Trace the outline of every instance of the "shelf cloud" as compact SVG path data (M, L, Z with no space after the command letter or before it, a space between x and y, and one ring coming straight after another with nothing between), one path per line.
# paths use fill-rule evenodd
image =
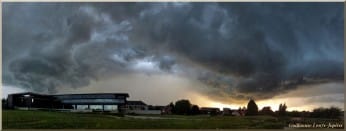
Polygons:
M143 74L147 77L162 75L172 76L182 78L197 84L186 87L213 100L238 102L252 98L260 100L265 100L297 89L297 87L315 86L328 83L343 83L344 76L343 3L194 3L10 3L3 3L3 79L4 85L13 86L36 92L55 93L67 88L80 89L88 86L95 81L99 81L115 79L133 74ZM181 86L179 82L169 85L173 88ZM138 77L128 77L128 82L135 81ZM327 96L323 101L335 101ZM140 87L125 87L130 88L142 88ZM344 100L338 97L337 101ZM154 86L151 90L157 90Z

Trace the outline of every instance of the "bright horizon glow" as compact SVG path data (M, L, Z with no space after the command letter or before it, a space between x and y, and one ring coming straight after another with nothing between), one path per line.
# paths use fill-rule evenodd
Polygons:
M223 108L230 108L232 110L237 109L241 106L235 105L231 105L218 102L213 102L209 105L212 107L220 108L220 110L223 110Z
M247 103L242 105L234 104L227 104L219 102L211 102L209 105L208 103L209 107L215 107L221 109L219 110L223 110L223 108L229 108L233 110L238 109L240 108L238 107L247 107ZM261 102L256 103L258 107L258 110L262 110L263 106L264 107L270 106L273 112L278 111L278 110L280 103L279 104L267 102L265 101L259 101ZM295 111L293 110L302 111L311 111L315 108L311 106L303 106L301 107L289 107L288 106L287 111Z
M274 112L278 110L280 104L284 104L284 102L287 106L287 111L311 111L315 108L318 108L315 106L310 105L298 106L292 106L292 102L295 103L299 102L303 102L305 100L302 98L274 98L272 99L255 101L258 107L258 110L261 110L263 107L270 106L272 110ZM229 108L232 110L240 109L238 108L241 107L247 107L247 105L248 101L247 101L242 104L229 104L211 100L204 96L197 94L193 94L189 99L189 101L190 99L192 104L196 104L200 107L213 107L218 108L221 110L223 110L223 108Z

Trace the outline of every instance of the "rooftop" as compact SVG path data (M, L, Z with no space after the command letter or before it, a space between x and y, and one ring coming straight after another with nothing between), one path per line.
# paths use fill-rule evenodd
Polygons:
M148 105L144 103L145 102L139 101L127 101L127 104L130 105Z

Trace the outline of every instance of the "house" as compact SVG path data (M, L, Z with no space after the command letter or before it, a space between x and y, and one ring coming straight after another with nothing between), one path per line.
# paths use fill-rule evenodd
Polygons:
M231 115L232 113L231 109L229 108L223 108L222 114L225 115Z
M214 115L220 114L220 112L221 112L219 108L209 107L204 107L200 108L200 110L201 114L205 114Z
M124 107L125 113L130 114L161 114L161 110L162 106L154 106L148 105L141 101L127 101L127 103Z
M241 109L240 107L238 110L233 110L231 111L232 113L231 112L232 116L245 116L246 110L245 108Z
M173 106L169 105L165 106L164 106L161 111L161 114L172 114L173 112Z
M242 116L242 115L237 109L236 111L232 111L232 116Z
M129 110L148 110L148 108L147 104L143 103L145 102L139 101L127 101L126 106L125 104L124 109Z

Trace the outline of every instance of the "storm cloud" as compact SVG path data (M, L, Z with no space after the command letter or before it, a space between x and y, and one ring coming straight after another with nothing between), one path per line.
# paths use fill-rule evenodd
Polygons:
M255 99L268 99L280 94L296 89L299 85L317 85L323 83L337 82L343 83L344 76L343 31L343 3L337 3L3 3L3 80L5 85L10 85L38 92L56 93L61 88L82 88L89 85L93 81L100 81L128 74L145 73L149 78L151 74L174 75L193 81L198 81L207 87L196 90L213 99L223 101Z

